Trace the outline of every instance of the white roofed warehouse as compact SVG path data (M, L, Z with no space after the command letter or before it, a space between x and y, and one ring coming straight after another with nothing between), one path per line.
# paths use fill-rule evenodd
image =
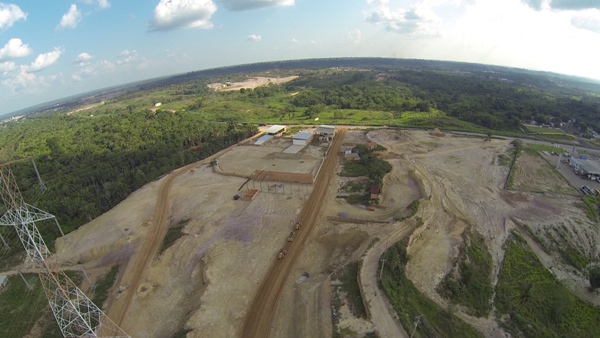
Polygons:
M296 145L302 145L306 146L307 145L311 142L313 135L312 133L306 132L299 132L293 136L293 144Z
M575 170L582 175L588 176L589 179L600 176L600 163L596 161L587 159L583 159L571 158L569 161L570 166L574 168Z
M315 130L315 134L319 136L319 141L322 142L331 142L335 133L335 126L331 125L321 125Z
M265 130L265 134L270 135L277 135L281 134L286 131L287 127L282 125L274 125Z
M254 145L261 146L266 143L273 139L274 136L272 135L264 135L259 138L259 139L254 142Z

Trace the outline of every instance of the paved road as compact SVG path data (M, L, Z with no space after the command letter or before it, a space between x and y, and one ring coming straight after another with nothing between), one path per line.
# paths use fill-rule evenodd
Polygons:
M292 243L286 242L284 247L288 252L287 256L280 260L274 257L274 261L262 282L256 296L248 309L243 328L242 337L264 338L268 337L277 302L282 289L307 238L314 227L316 218L321 208L322 202L338 160L338 153L347 129L340 128L336 133L315 183L312 191L300 214L299 219L302 223L302 228L296 232L296 238Z

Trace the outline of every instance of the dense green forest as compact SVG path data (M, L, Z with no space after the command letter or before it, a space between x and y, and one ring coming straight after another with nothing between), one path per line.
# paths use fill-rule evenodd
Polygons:
M3 160L19 158L30 158L34 159L47 190L42 192L33 166L29 161L14 163L11 167L26 201L57 216L65 232L69 232L107 211L143 185L178 167L197 161L256 133L256 128L233 123L204 121L201 116L183 112L174 113L159 111L142 110L130 112L116 112L97 115L92 117L60 114L45 114L16 123L5 124L0 135ZM40 230L48 243L59 235L55 226L45 226ZM23 251L18 242L10 246L14 252ZM0 230L6 232L11 229L4 228Z

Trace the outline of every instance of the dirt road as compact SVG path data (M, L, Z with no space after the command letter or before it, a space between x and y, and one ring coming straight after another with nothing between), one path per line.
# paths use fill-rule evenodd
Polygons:
M314 187L298 218L302 223L302 228L296 232L296 237L293 243L286 242L284 247L288 252L286 258L279 260L275 259L263 281L253 302L247 312L243 329L242 336L260 338L268 337L278 298L285 282L305 242L314 226L315 220L320 210L324 196L337 164L339 150L343 140L346 130L338 130L329 150L320 172L314 183Z
M126 267L120 283L125 289L122 295L119 299L115 299L113 295L109 295L109 307L106 312L108 316L120 327L124 321L133 299L148 267L158 252L168 228L171 211L169 195L173 181L178 177L199 166L208 163L212 160L224 154L238 145L234 145L219 152L201 161L193 163L175 170L166 176L159 189L153 219L153 224L142 244L140 250L133 254Z
M371 311L371 319L377 330L381 338L409 337L407 333L397 320L393 318L391 307L383 291L379 289L378 284L379 273L378 268L380 258L387 249L389 245L393 244L407 236L414 230L416 223L414 219L406 222L404 226L384 239L377 242L365 255L360 273L360 280L365 296L364 303L367 304Z

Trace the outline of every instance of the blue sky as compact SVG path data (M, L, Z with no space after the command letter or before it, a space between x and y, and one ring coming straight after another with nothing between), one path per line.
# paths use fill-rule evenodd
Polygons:
M4 114L39 103L109 86L166 75L215 67L254 62L306 58L360 56L399 57L474 62L556 72L600 79L600 0L128 0L54 0L50 1L30 0L7 2L0 1L0 100Z

